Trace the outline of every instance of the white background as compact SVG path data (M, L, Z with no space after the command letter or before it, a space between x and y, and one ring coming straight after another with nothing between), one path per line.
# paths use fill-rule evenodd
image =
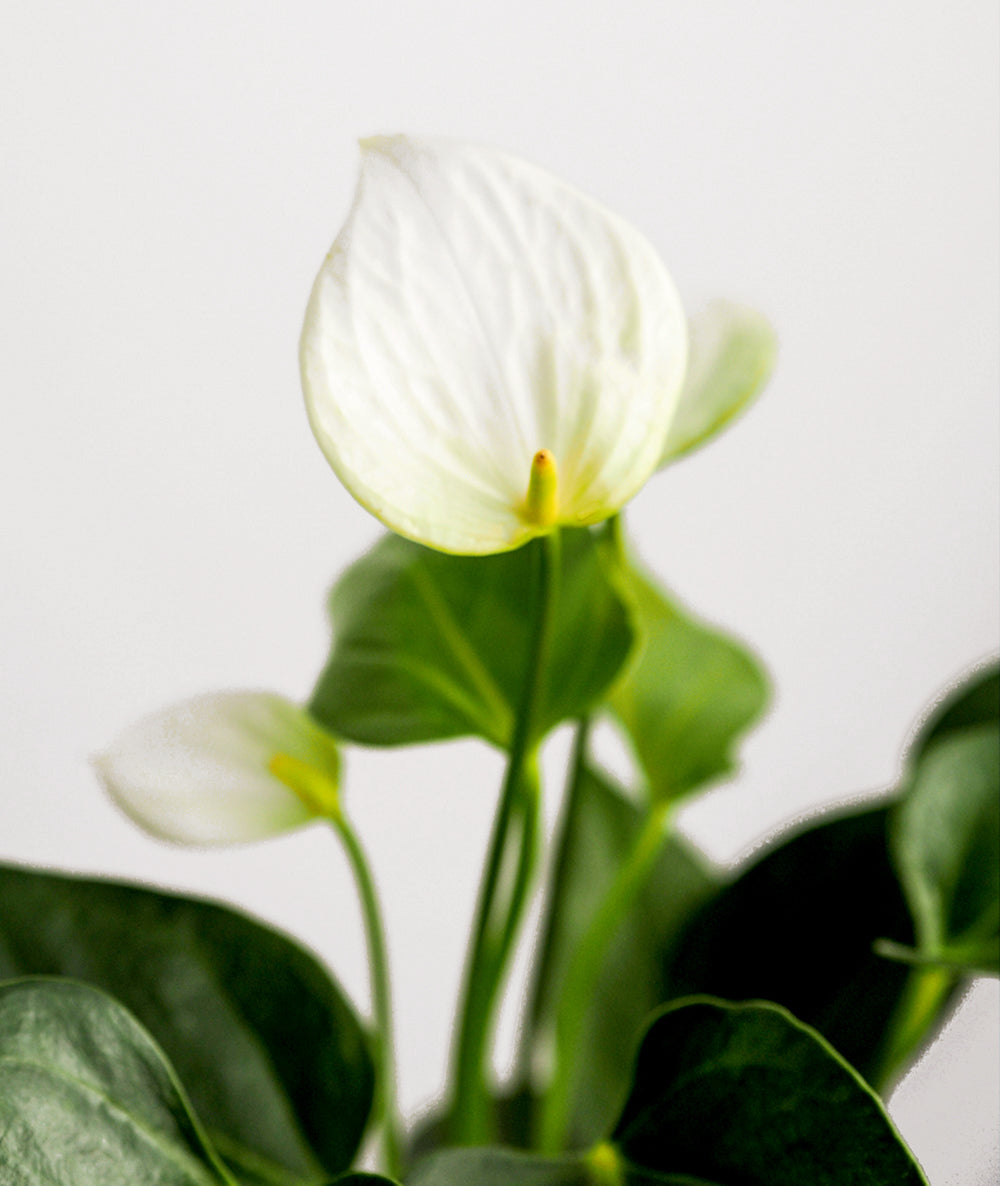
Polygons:
M140 836L102 797L86 759L140 713L197 691L248 685L305 697L328 647L322 598L333 577L377 537L378 527L341 489L310 437L297 384L296 335L313 276L345 213L354 184L357 136L399 130L477 139L524 155L599 197L656 242L691 306L714 294L740 299L768 313L782 338L779 372L763 401L720 441L653 481L630 508L629 525L644 556L694 609L740 633L766 659L779 693L771 715L745 747L743 775L689 812L685 826L718 856L730 856L797 811L892 784L910 727L938 690L997 647L998 18L993 2L797 4L635 0L466 2L78 4L7 4L0 47L0 354L3 439L0 460L0 750L3 766L0 858L136 877L231 898L305 938L363 1001L366 983L356 903L341 852L320 829L248 848L205 853L174 850ZM439 1093L464 942L500 771L498 759L471 742L398 754L350 754L347 795L383 888L396 976L404 1101L411 1114ZM937 1186L996 1181L996 983L980 988L949 1033L892 1099L894 1115ZM517 1013L508 1009L502 1038L509 1050Z

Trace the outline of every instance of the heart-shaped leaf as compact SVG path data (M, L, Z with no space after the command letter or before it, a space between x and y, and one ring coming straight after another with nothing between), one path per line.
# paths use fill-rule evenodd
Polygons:
M708 998L694 998L668 1005L649 1025L636 1062L632 1091L610 1139L634 1171L682 1175L706 1184L755 1186L916 1186L926 1180L892 1125L878 1097L818 1033L772 1003L733 1004Z
M390 534L345 573L331 592L330 609L334 625L333 650L308 706L315 718L339 737L370 745L406 744L476 734L503 748L508 744L527 671L536 579L535 545L489 557L449 556ZM598 549L588 530L563 531L554 632L537 721L541 732L588 709L603 694L628 655L634 638L625 608L604 573Z
M152 1034L177 1069L214 1144L231 1165L251 1179L277 1176L310 1178L347 1169L360 1142L372 1101L373 1071L366 1034L341 991L312 956L287 937L223 905L114 883L0 866L0 978L40 975L67 976L96 985L120 999Z
M138 1183L155 1183L159 1186L234 1186L191 1111L174 1071L151 1037L121 1005L95 988L66 980L28 979L0 984L0 1181L21 1186L134 1186Z
M619 555L612 561L620 591L633 613L639 636L637 654L611 692L610 707L630 741L645 774L653 802L677 799L734 771L734 742L764 713L770 689L762 668L745 648L722 633L699 622L685 612L637 564Z

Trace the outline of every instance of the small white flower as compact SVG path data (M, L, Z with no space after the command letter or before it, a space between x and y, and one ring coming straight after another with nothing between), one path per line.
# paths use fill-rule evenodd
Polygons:
M94 765L108 793L129 817L153 835L179 844L205 845L257 840L301 825L335 810L340 760L335 743L301 708L276 695L260 692L231 692L203 695L149 715L125 730L106 751L94 758Z
M396 532L442 551L485 554L513 548L557 524L586 525L612 515L642 487L659 462L683 381L687 352L685 319L677 292L654 248L638 231L574 188L514 157L468 145L394 137L363 142L361 174L352 210L314 285L301 338L301 371L310 421L320 446L343 483L363 505Z

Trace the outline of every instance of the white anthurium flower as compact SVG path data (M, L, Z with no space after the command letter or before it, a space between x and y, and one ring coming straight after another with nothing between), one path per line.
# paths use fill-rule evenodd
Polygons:
M307 407L317 441L341 480L360 502L394 531L442 551L479 554L509 550L558 524L587 525L612 515L637 492L657 467L683 382L687 351L686 323L678 293L655 249L637 230L576 189L520 159L479 147L399 136L363 141L360 179L349 217L317 277L306 314L299 355Z
M132 820L157 837L180 844L213 845L261 839L338 812L339 753L333 739L298 706L277 695L261 692L237 691L199 696L149 715L125 730L107 750L93 759L97 773L112 798Z
M773 369L777 350L777 340L770 322L756 311L727 301L715 300L691 320L688 368L677 409L670 426L660 463L661 468L697 447L716 433L748 406L764 387Z

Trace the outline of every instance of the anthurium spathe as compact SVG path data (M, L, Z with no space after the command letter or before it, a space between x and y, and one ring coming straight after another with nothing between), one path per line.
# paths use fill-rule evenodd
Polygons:
M483 554L512 549L559 524L584 526L612 515L640 489L659 463L683 381L687 354L686 324L677 291L655 249L638 231L593 200L542 170L503 153L458 143L396 136L363 141L360 179L349 218L315 280L301 339L301 369L309 418L320 446L343 483L364 506L398 533L445 552Z
M772 372L777 352L777 337L767 319L754 310L725 300L714 300L691 319L688 368L680 398L669 428L660 464L665 466L703 444L743 411L762 391Z
M198 696L147 716L124 731L107 750L96 756L93 763L107 791L126 814L152 835L180 844L205 845L249 841L269 836L336 812L340 760L335 742L301 708L279 696L267 692L235 691Z

